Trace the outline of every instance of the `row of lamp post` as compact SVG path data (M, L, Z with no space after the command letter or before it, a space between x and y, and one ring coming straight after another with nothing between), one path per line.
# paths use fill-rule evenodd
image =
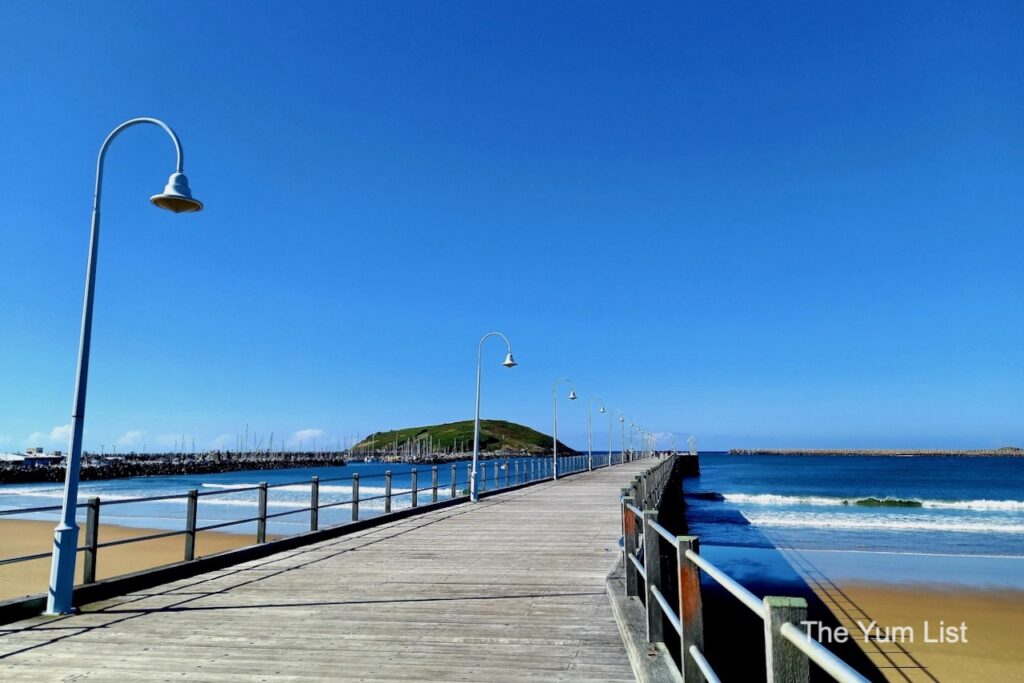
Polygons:
M129 120L116 127L103 142L98 154L78 360L71 426L71 433L60 521L55 529L51 569L46 612L50 614L65 614L73 611L72 599L79 530L76 521L77 502L88 376L100 221L100 204L105 156L110 145L123 130L141 124L151 124L160 127L170 136L176 150L176 165L162 193L152 196L149 201L157 207L177 213L196 212L203 210L203 204L192 197L187 178L183 173L184 155L180 140L170 126L158 119L143 117ZM499 336L506 342L507 352L502 365L508 368L516 366L509 339L501 332L491 332L481 337L477 355L476 398L470 496L473 503L478 500L477 472L479 459L481 362L484 342L490 337ZM553 476L558 479L557 388L562 381L570 384L569 401L577 398L572 381L561 377L552 386L553 414ZM602 399L595 397L589 402L588 419L588 469L592 469L592 411L594 400L601 403L600 413L607 412ZM622 429L622 452L626 453L625 416L616 409ZM609 458L612 444L612 416L609 412Z

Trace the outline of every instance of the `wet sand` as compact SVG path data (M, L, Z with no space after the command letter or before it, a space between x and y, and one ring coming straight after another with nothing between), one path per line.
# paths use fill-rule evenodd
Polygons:
M97 579L103 579L181 561L184 553L184 535L99 549L97 564ZM47 552L52 549L54 521L29 521L0 519L0 559ZM0 566L0 600L15 598L46 591L50 572L50 557ZM197 535L196 556L201 556L250 545L255 541L252 534L233 534L211 531ZM133 528L100 524L99 543L160 533L158 530ZM78 558L76 584L82 581L82 553ZM80 531L79 546L84 542L84 528Z

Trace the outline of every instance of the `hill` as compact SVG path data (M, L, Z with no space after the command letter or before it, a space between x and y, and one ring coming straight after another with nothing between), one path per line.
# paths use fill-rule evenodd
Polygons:
M353 452L375 452L379 454L393 453L397 449L400 453L409 443L415 448L418 443L425 449L429 446L436 452L471 452L473 442L473 420L377 432L369 436L354 447ZM481 420L480 452L508 451L535 454L551 453L552 448L552 437L525 426L502 420ZM559 441L559 453L572 454L577 452Z

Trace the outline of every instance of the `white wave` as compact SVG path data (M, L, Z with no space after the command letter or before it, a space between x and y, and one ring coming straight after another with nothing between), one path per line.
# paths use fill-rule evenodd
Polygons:
M883 501L897 499L878 496L865 496L837 497L760 494L726 493L722 496L726 501L739 504L770 506L802 505L821 506L835 506L854 505L857 501L872 498ZM919 502L923 508L992 511L1024 511L1024 501L1012 500L961 500L903 499ZM893 506L887 509L899 508Z
M972 521L956 518L921 517L902 515L891 515L879 516L793 513L757 513L743 512L744 517L754 526L793 528L820 528L858 530L908 530L950 532L1024 534L1024 524L1012 523L1000 523L996 521Z

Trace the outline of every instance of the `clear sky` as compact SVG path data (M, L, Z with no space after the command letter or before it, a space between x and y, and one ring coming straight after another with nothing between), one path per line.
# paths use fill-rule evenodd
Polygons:
M570 376L583 399L597 395L656 433L698 436L701 447L993 447L1024 442L1024 5L1018 2L568 3L429 2L5 3L0 7L0 450L67 446L96 150L110 129L131 116L163 117L182 137L192 191L207 204L201 215L171 215L148 205L173 169L173 147L157 127L136 127L117 139L108 156L85 448L170 448L178 434L202 447L232 445L239 432L332 443L380 429L472 418L476 341L491 329L510 335L520 367L505 371L500 340L486 347L482 412L551 431L551 380ZM586 404L561 399L559 434L575 447L586 446ZM607 421L600 417L596 441L607 444Z

